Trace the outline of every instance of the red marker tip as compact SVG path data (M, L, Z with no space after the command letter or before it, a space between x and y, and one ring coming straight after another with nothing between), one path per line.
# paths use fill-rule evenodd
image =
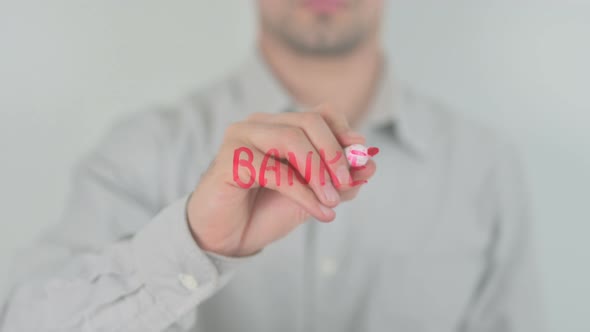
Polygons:
M380 148L375 147L371 147L369 148L368 149L368 154L372 157L378 154L380 150L378 149Z

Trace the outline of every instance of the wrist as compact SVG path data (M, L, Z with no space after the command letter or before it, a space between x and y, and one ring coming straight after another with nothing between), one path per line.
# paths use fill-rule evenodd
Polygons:
M188 196L186 207L186 220L192 237L196 245L202 250L210 253L227 257L236 257L247 256L247 254L240 253L239 248L235 243L239 243L239 241L217 240L212 238L229 238L226 236L222 237L216 236L212 236L210 232L206 231L205 227L198 224L199 218L200 218L192 202L194 196L194 192Z

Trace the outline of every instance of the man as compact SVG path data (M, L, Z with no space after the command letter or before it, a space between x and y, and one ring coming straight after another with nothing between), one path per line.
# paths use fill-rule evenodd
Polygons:
M511 148L491 134L400 85L383 55L379 35L383 2L378 0L259 0L260 31L257 54L232 76L170 109L145 113L122 122L78 165L69 202L61 224L43 237L39 247L18 265L25 267L4 303L0 324L4 331L523 331L539 331L536 291L530 253L529 225L521 176ZM341 154L343 147L357 143L376 146L382 151L364 168L349 168ZM310 155L310 174L305 174L306 156Z

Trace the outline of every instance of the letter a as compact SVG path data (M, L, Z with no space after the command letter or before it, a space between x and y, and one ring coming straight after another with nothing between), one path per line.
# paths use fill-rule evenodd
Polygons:
M280 186L280 166L281 166L279 153L277 149L270 149L265 155L262 162L259 177L259 182L261 187L265 187L267 183L265 176L267 170L276 172L275 173L276 186ZM267 166L268 162L271 157L274 161L274 166L269 167Z

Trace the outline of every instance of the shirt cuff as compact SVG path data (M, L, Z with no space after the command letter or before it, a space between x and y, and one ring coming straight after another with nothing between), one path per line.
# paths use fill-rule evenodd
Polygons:
M229 280L238 266L251 257L237 258L226 257L212 253L206 252L197 245L191 234L186 215L186 206L190 194L171 204L160 212L148 225L135 235L132 241L132 250L139 277L144 281L146 289L153 299L155 308L149 309L160 312L145 315L143 324L151 327L158 326L165 327L177 320L204 300L211 296ZM169 318L163 320L163 316Z
M204 251L205 253L216 268L220 277L219 283L221 287L226 284L234 273L237 268L245 262L258 255L260 251L254 254L248 256L238 257L231 257L222 255L207 251Z

